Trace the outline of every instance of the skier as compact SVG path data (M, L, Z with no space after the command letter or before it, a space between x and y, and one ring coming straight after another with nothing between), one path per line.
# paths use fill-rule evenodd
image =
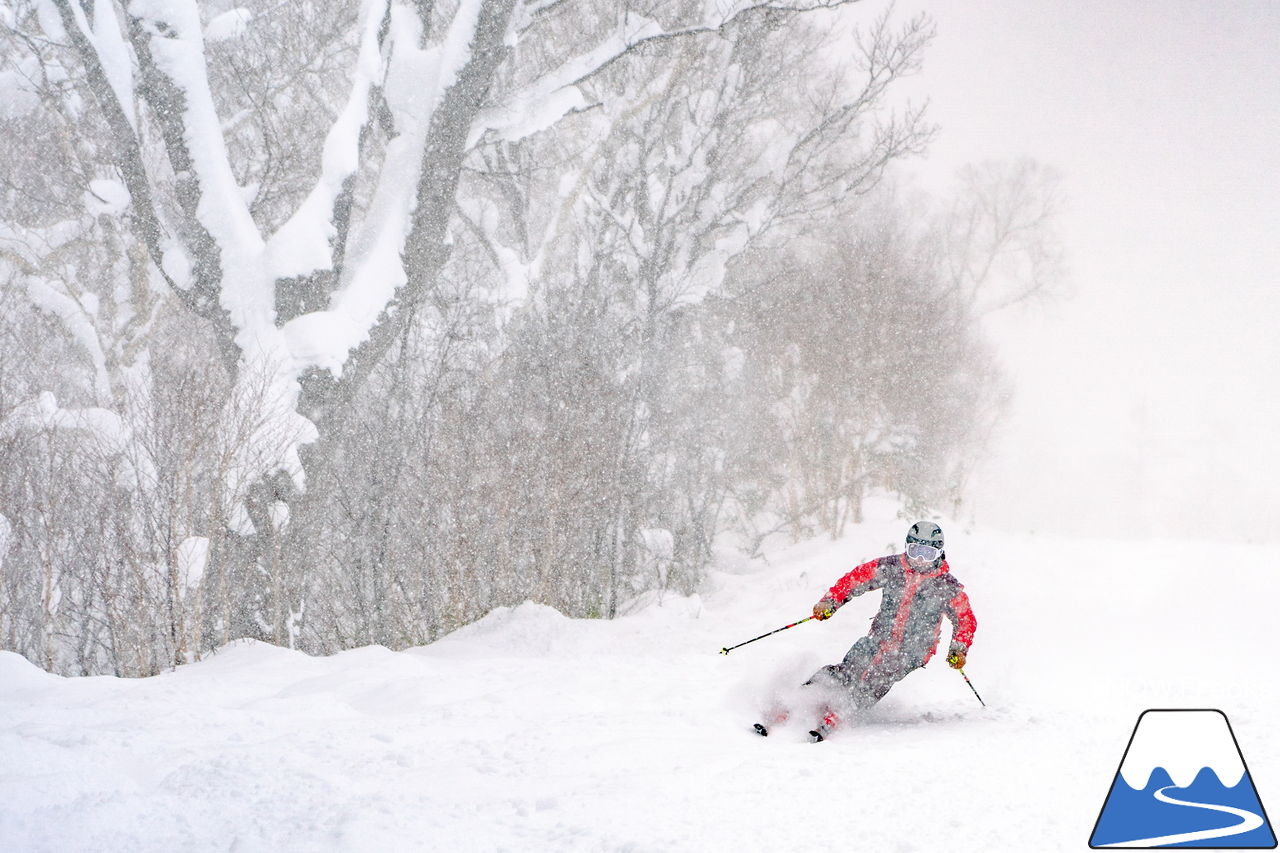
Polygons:
M941 528L930 522L917 522L907 532L905 553L882 557L858 566L839 580L813 608L814 619L826 620L852 598L875 589L883 590L880 608L868 635L858 640L839 664L822 667L806 685L832 684L847 691L856 710L869 708L885 696L891 687L912 671L925 665L935 654L944 614L953 626L947 661L953 668L962 669L976 629L976 621L961 583L948 571ZM828 711L819 727L810 734L818 741L839 721L836 713Z

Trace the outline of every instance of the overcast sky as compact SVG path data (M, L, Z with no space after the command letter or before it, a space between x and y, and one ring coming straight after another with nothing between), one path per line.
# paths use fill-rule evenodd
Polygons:
M979 522L1008 529L1078 534L1280 540L1280 332L1280 2L1184 2L1180 0L1076 0L1058 5L1005 0L899 0L897 15L928 11L939 27L923 74L908 84L915 98L927 93L932 117L942 130L927 159L910 167L925 188L944 190L958 165L988 158L1030 156L1063 170L1069 202L1062 222L1076 296L1046 309L1006 313L992 324L1006 370L1016 383L1016 399L991 461L975 482L970 510Z

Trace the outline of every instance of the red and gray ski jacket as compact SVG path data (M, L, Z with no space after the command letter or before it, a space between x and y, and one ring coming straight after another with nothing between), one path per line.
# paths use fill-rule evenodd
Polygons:
M924 666L936 652L943 614L953 625L951 648L961 647L967 654L976 630L976 621L962 584L950 573L946 561L918 572L910 567L904 553L882 557L860 565L837 581L826 596L838 608L852 598L877 589L883 590L881 606L873 621L869 637L879 643L878 660L889 654L902 654L913 667Z

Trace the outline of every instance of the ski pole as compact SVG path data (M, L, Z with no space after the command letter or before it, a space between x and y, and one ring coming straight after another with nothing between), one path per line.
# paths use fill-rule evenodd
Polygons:
M815 618L811 616L790 624L752 639L731 647L722 648L720 653L726 655L732 650L756 641L763 638L811 620Z
M982 706L985 708L985 704L965 673L962 668L958 670Z

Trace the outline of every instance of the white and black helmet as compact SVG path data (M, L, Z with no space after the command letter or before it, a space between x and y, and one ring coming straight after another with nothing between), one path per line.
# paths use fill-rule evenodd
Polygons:
M913 525L909 530L906 536L906 552L908 559L917 563L933 563L942 559L944 546L943 532L939 526L931 522L921 521Z

